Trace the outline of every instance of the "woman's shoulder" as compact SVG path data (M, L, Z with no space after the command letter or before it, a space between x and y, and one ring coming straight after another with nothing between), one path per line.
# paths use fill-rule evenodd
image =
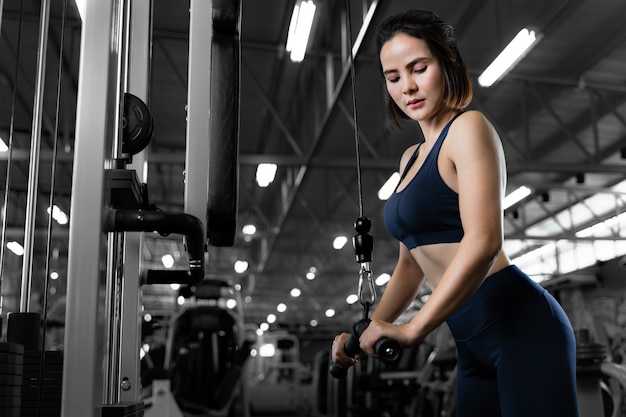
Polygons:
M502 144L498 133L494 127L484 114L479 111L473 110L469 110L460 115L452 124L449 131L447 141L446 153L452 160L459 161L465 158L474 158L478 155L482 155L491 154L496 155L502 152Z
M483 113L477 110L465 110L460 114L450 128L456 124L458 126L460 125L466 128L473 126L485 126L492 127L491 123Z
M489 141L494 140L499 140L499 137L494 127L485 115L481 112L477 110L468 110L460 114L450 127L449 135L454 138L466 141L474 139L481 141L485 139Z

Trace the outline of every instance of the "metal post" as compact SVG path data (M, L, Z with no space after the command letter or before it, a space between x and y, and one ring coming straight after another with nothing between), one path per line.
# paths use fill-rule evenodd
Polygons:
M104 404L115 404L119 402L121 387L121 378L122 320L122 306L124 282L124 260L125 234L118 232L107 233L107 265L105 301L106 299L105 318L107 324L105 349ZM123 98L126 87L128 64L128 53L130 15L130 0L117 0L114 4L111 36L112 40L112 55L115 68L114 76L115 81L112 87L113 129L111 133L113 140L111 144L111 153L112 157L108 168L123 168L125 164L122 159L122 136Z
M144 243L144 233L132 232L125 232L124 265L124 272L122 310L122 342L120 355L121 363L120 384L121 382L120 402L133 402L141 399L139 351L141 343L141 324L142 320L141 309L140 273L141 269L142 250ZM151 48L152 18L152 0L135 0L131 2L129 56L127 80L127 90L149 105L149 83ZM135 170L140 181L146 184L147 180L146 162L148 158L145 150L134 156L132 162L127 168Z
M31 131L31 140L30 159L25 220L25 233L20 304L20 312L29 312L30 296L31 289L35 223L37 200L39 164L39 158L41 138L42 115L45 79L46 60L50 11L49 0L43 0L41 5L39 41L38 47L36 83L33 110L33 117Z
M188 86L194 86L188 89L187 114L186 154L185 167L185 187L184 200L185 212L199 218L203 223L205 230L207 230L206 217L208 194L208 171L209 143L210 139L209 128L211 64L212 23L213 0L190 0L189 60L188 79Z
M102 378L103 359L102 354L103 337L102 304L101 296L105 273L101 260L105 253L106 248L102 225L103 209L104 168L106 161L106 150L110 149L114 124L111 117L111 98L116 88L116 77L111 43L112 21L115 0L98 0L85 2L83 18L77 103L76 138L73 167L71 214L69 229L68 280L67 294L63 383L62 412L63 417L88 416L98 416L103 399Z

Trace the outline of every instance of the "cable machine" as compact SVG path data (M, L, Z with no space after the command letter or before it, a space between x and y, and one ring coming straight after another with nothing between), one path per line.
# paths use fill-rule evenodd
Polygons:
M54 374L63 377L50 386L40 384L38 400L33 406L41 414L43 393L49 404L52 394L62 416L137 415L144 413L140 382L141 286L168 283L195 285L204 279L207 242L215 246L233 245L235 232L237 201L239 93L239 29L241 8L239 1L192 1L192 27L201 28L213 47L208 49L195 30L190 40L190 69L206 78L206 69L212 70L208 85L191 88L189 111L187 149L196 159L189 158L186 165L187 178L196 188L186 190L186 194L202 196L193 204L185 204L185 212L162 212L148 202L146 163L150 162L145 150L157 128L148 108L152 23L152 0L109 0L87 1L80 12L82 20L70 216L64 351L45 352L46 298L48 291L47 276L44 292L44 318L30 310L33 237L38 188L38 176L46 57L50 17L50 0L42 0L36 89L33 116L23 268L19 312L9 314L7 342L0 344L0 353L12 361L11 375L26 377L19 365L28 357L39 358L39 380L48 375L45 364L54 366ZM144 232L183 235L189 261L189 271L144 270L141 263ZM55 135L50 207L54 201L57 123ZM9 195L11 160L9 155L5 196L5 219ZM10 405L9 415L20 415L20 394ZM57 119L63 50L61 46L57 95ZM16 97L19 55L15 67L13 103ZM3 228L1 261L4 265L6 223ZM63 0L63 24L64 28L68 0ZM194 100L199 97L208 98L204 107ZM25 392L17 383L11 393ZM196 115L210 113L210 119Z

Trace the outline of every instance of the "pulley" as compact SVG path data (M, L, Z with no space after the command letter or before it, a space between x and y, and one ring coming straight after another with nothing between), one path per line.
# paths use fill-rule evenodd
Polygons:
M122 152L127 154L134 155L145 149L152 139L154 135L154 123L153 118L147 105L138 97L129 93L125 93L124 98L124 110L122 122L123 131Z

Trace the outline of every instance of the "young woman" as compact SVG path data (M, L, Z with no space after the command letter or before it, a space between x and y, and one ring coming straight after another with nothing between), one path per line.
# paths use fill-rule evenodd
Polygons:
M503 214L502 203L506 181L506 169L500 137L487 119L479 111L464 111L472 99L471 81L458 49L453 29L432 12L410 11L387 19L381 26L377 38L381 67L388 94L388 112L393 126L401 129L401 118L418 122L425 139L422 143L410 146L401 157L400 170L403 174L395 192L385 205L384 218L389 232L400 241L397 266L367 328L360 337L361 355L375 356L373 345L382 337L393 338L405 347L415 345L445 321L451 330L457 344L457 417L571 417L578 416L575 375L575 338L568 318L555 299L514 265L503 251ZM431 297L409 322L398 325L393 323L414 299L424 279L432 289ZM345 354L343 347L349 335L344 333L334 339L332 351L333 363L348 368L358 360Z

